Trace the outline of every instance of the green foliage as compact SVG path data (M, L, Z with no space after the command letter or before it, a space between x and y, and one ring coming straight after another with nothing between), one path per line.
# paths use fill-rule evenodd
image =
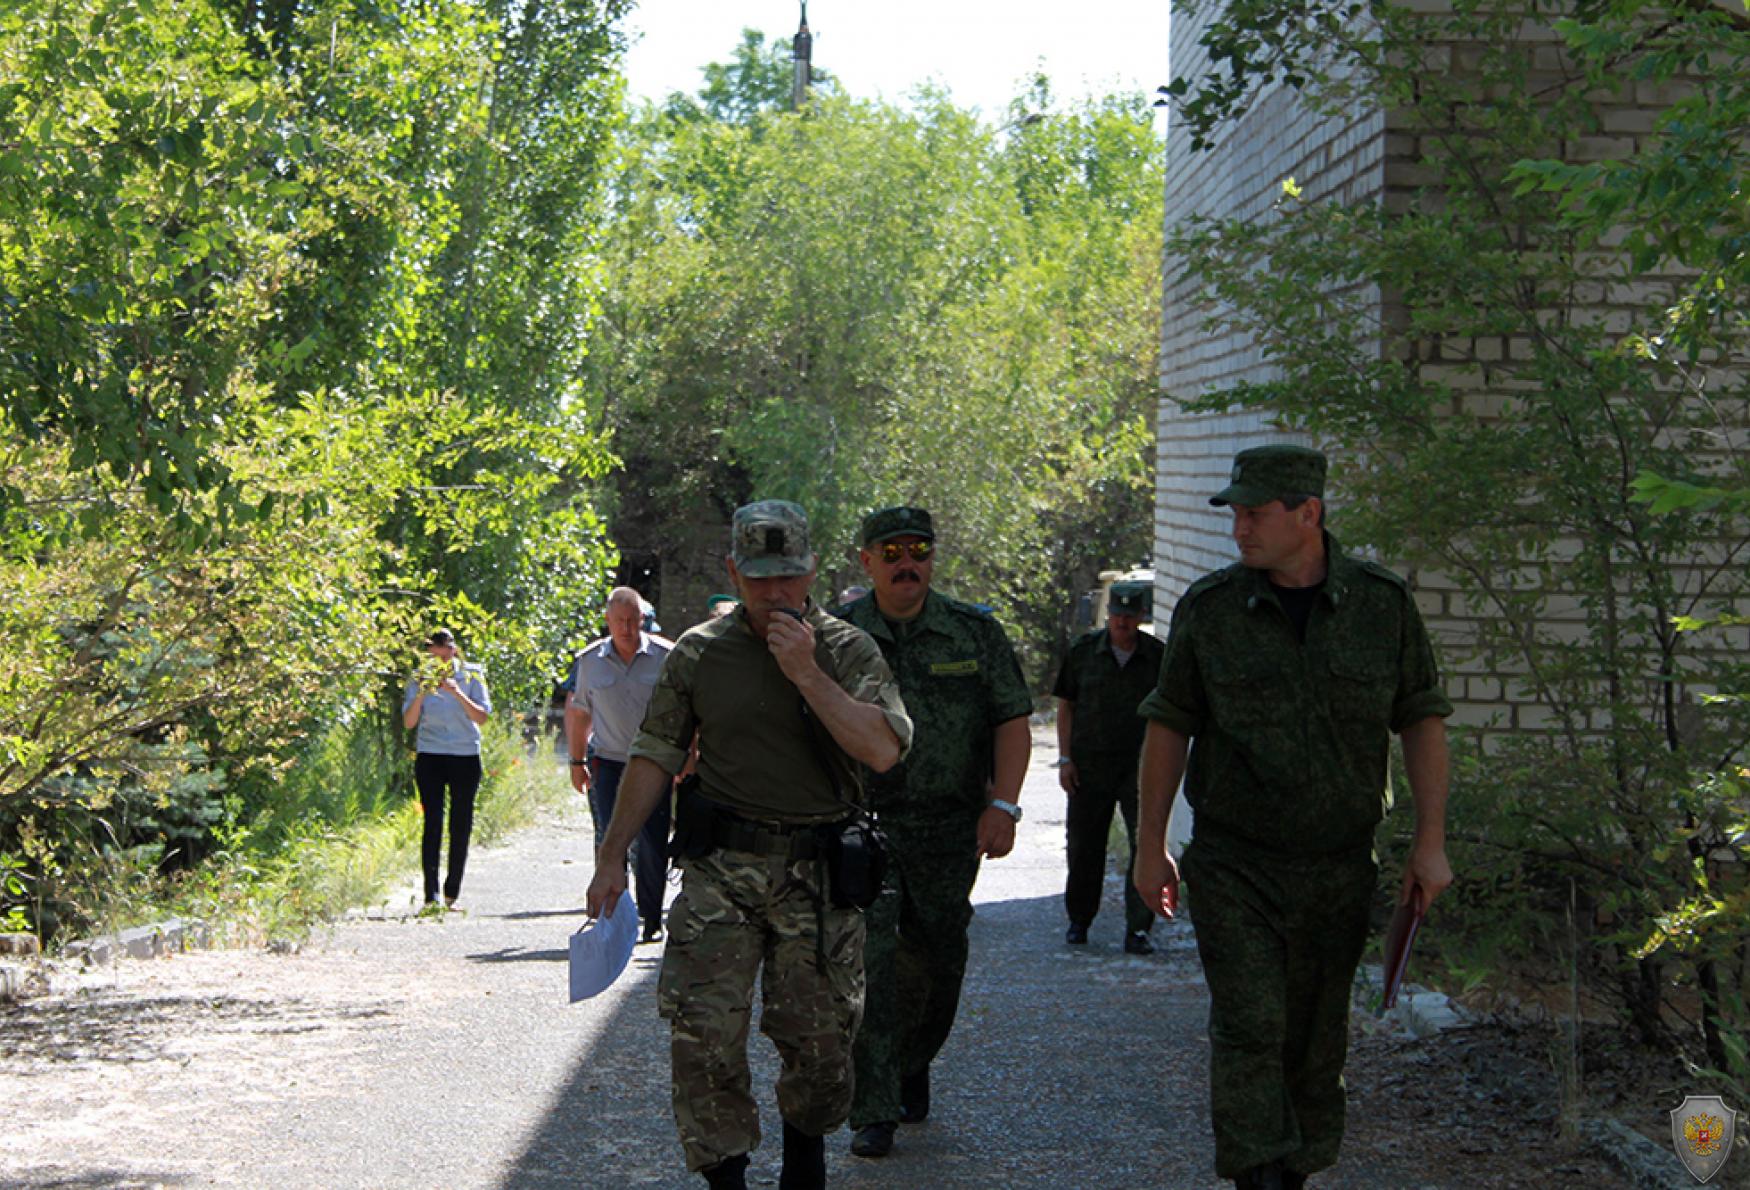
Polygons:
M747 125L763 114L787 110L791 104L794 68L790 38L767 38L760 31L745 27L729 62L712 62L703 67L704 83L695 96L674 92L661 107L670 119ZM836 93L840 90L836 78L828 71L813 67L811 77L811 93L816 96Z
M274 293L294 251L300 166L313 150L291 117L291 98L281 81L254 68L241 39L205 4L86 3L25 3L8 7L0 22L0 204L11 214L0 229L0 379L8 423L30 441L65 435L78 468L103 467L114 479L137 480L151 506L189 528L198 492L221 514L237 512L238 486L217 453L249 341L269 327ZM309 347L267 334L271 348L281 356ZM0 484L0 504L16 501L16 487Z
M408 781L398 711L402 680L435 622L454 627L508 709L546 699L558 663L608 584L612 553L594 506L614 459L579 411L600 270L594 264L605 156L618 121L617 0L522 4L84 0L24 0L0 19L0 394L0 851L26 862L33 925L46 932L83 925L79 882L190 867L247 824L265 847L377 813ZM337 790L305 775L320 772L366 783Z
M1744 967L1744 790L1736 766L1750 735L1750 703L1733 696L1750 677L1741 632L1750 529L1739 447L1745 422L1743 164L1750 30L1705 6L1584 5L1585 22L1563 22L1574 69L1552 71L1546 50L1516 33L1547 6L1488 2L1421 14L1399 7L1228 5L1204 38L1213 59L1232 68L1176 85L1192 132L1203 143L1270 78L1297 88L1313 111L1340 114L1362 97L1385 108L1424 185L1389 202L1311 203L1291 178L1267 218L1186 226L1168 247L1202 286L1212 329L1251 335L1280 378L1190 402L1191 408L1251 407L1339 447L1340 500L1332 523L1344 539L1432 569L1459 588L1476 635L1446 661L1505 678L1521 731L1487 749L1461 755L1450 806L1459 883L1443 906L1443 933L1471 954L1483 937L1521 974L1545 972L1571 880L1579 893L1584 973L1650 1039L1695 1046L1702 1063L1741 1081L1743 1023L1725 1015L1740 1000ZM1633 103L1649 83L1668 83L1674 102L1636 152L1596 165L1548 160L1549 147L1596 134L1601 103ZM1714 634L1683 630L1726 617Z
M741 122L686 120L645 110L628 131L607 263L603 342L591 358L617 449L629 460L616 520L621 540L659 542L676 558L720 554L728 510L752 496L793 498L809 510L827 588L861 579L852 548L861 515L884 502L917 502L937 509L945 546L937 575L952 592L996 605L1026 643L1035 672L1061 638L1069 592L1087 585L1099 568L1145 557L1157 326L1161 159L1144 106L1118 98L1058 113L1040 82L1001 133L937 96L907 110L840 97L817 97L806 114L759 112Z
M421 823L417 803L404 796L356 807L356 815L336 818L313 803L307 815L280 820L265 816L251 823L232 802L214 836L215 848L198 867L165 873L147 854L99 846L82 850L60 874L50 894L64 898L55 909L69 919L108 930L127 928L170 914L209 923L221 941L240 945L301 938L313 928L353 907L388 904L393 885L417 867ZM560 772L543 757L521 756L513 734L497 721L488 726L483 747L483 779L476 807L476 840L487 844L531 822L541 811L564 803L572 795ZM355 789L371 788L374 765L357 770L350 761L334 765L332 741L318 742L315 768ZM289 808L282 801L263 814L280 814Z

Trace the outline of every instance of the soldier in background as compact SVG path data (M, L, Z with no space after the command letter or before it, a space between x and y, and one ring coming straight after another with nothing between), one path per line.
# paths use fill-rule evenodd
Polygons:
M1181 863L1196 900L1196 938L1210 995L1211 1099L1217 1174L1244 1188L1292 1188L1336 1162L1344 1130L1344 1079L1351 985L1365 942L1377 872L1372 843L1388 786L1389 735L1399 733L1415 811L1414 838L1398 897L1429 905L1452 881L1444 846L1447 758L1443 719L1452 709L1441 687L1431 645L1406 582L1380 565L1347 556L1323 529L1326 458L1302 446L1274 445L1242 451L1214 505L1230 507L1241 562L1193 582L1175 608L1157 686L1139 708L1148 719L1141 768L1135 886L1151 909L1170 918L1177 905L1180 871L1164 847L1168 818L1181 775L1197 822Z
M1068 873L1064 900L1069 922L1065 940L1071 945L1086 945L1090 924L1098 912L1104 880L1107 841L1115 807L1122 814L1132 860L1136 850L1137 806L1137 765L1147 722L1136 711L1157 680L1163 644L1140 629L1145 595L1138 587L1114 585L1110 592L1106 626L1083 635L1073 643L1060 670L1053 693L1057 701L1058 780L1066 795ZM1124 952L1146 956L1154 950L1149 935L1154 917L1128 877L1124 882L1125 926Z
M875 1158L891 1151L898 1123L920 1123L929 1113L930 1065L951 1032L967 962L971 889L982 858L1009 854L1021 812L1017 801L1031 746L1027 717L1033 706L1006 634L990 614L931 591L935 542L932 518L923 508L895 507L874 512L863 521L861 558L874 592L843 609L844 618L874 637L897 679L917 734L905 764L870 778L870 799L891 846L887 888L868 913L867 1004L863 1027L856 1039L856 1098L851 1114L854 1155Z
M659 983L660 1014L670 1022L674 1110L688 1168L719 1190L744 1188L749 1153L761 1140L757 1109L750 1091L746 1044L756 981L762 986L761 1031L773 1040L783 1061L776 1094L783 1121L783 1190L825 1186L824 1135L843 1125L851 1103L851 1046L863 1005L863 916L857 909L836 907L826 886L817 826L843 821L862 795L859 764L879 773L900 762L913 732L888 666L866 634L822 612L808 596L816 568L803 509L784 501L760 501L735 511L728 571L743 603L736 613L695 626L675 642L637 736L587 896L591 915L610 911L626 887L626 850L698 743L698 795L681 798L675 838L684 884L669 913L669 938Z

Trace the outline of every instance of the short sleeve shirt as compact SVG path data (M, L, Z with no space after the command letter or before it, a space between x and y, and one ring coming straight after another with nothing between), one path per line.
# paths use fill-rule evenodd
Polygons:
M1192 584L1175 609L1156 688L1141 704L1141 713L1192 739L1184 785L1201 833L1206 831L1284 854L1320 854L1367 847L1387 802L1389 736L1423 719L1451 714L1429 639L1406 582L1381 566L1349 558L1327 537L1328 574L1301 643L1263 573L1235 565Z
M1135 765L1146 730L1146 720L1138 713L1138 706L1154 687L1165 644L1147 632L1139 632L1134 653L1121 665L1111 645L1108 630L1100 629L1083 635L1070 646L1053 689L1053 695L1072 704L1070 755L1077 764L1118 762Z
M805 717L802 695L779 667L765 642L751 631L744 608L692 628L678 639L664 664L630 755L649 759L673 774L683 766L696 731L699 744L698 774L705 794L745 817L776 822L828 821L845 816L851 802L862 802L861 767L839 748L822 723ZM872 640L854 627L826 615L810 600L804 616L815 632L817 664L854 700L879 706L904 751L911 745L913 728L895 680Z
M479 755L482 735L480 726L469 719L460 701L446 691L439 690L428 694L422 706L416 734L416 749L419 753L443 755ZM482 668L477 664L456 660L455 679L458 686L469 699L490 712L492 707ZM402 707L403 715L411 707L418 692L418 680L410 679L405 687Z
M982 812L993 765L994 728L1008 720L1030 714L1034 704L1002 625L985 611L931 591L917 617L907 622L888 621L880 612L873 594L844 607L843 617L872 636L895 676L917 731L910 756L884 774L866 774L873 806L884 815L961 819Z
M639 646L629 663L622 660L611 638L596 641L579 654L572 669L572 704L590 715L589 749L597 756L624 764L655 688L662 665L673 646L665 639L641 632Z

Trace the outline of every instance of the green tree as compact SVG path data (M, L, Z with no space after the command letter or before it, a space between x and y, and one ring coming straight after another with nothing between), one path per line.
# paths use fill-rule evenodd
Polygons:
M1743 359L1742 211L1709 197L1741 192L1745 27L1702 6L1586 5L1587 23L1564 23L1571 58L1553 69L1545 50L1521 35L1540 6L1491 2L1428 14L1396 6L1231 4L1203 35L1214 69L1173 84L1190 137L1208 145L1267 82L1292 85L1315 111L1338 117L1362 100L1386 110L1427 183L1400 203L1304 203L1291 180L1268 218L1201 222L1181 230L1169 246L1205 288L1212 327L1251 334L1282 377L1189 403L1195 408L1253 407L1342 448L1342 488L1366 496L1342 506L1344 539L1437 569L1461 585L1477 630L1469 656L1540 707L1504 745L1465 756L1451 809L1463 880L1451 901L1464 914L1449 932L1499 945L1523 973L1543 971L1571 890L1589 949L1575 958L1649 1041L1678 1042L1716 1070L1744 1079L1742 862L1740 755L1750 735L1750 706L1712 693L1745 688L1744 651L1681 629L1744 600L1750 524L1733 501L1704 500L1655 516L1643 472L1689 481L1742 475ZM1581 143L1599 128L1601 106L1654 78L1688 89L1637 154L1609 165L1575 166L1545 158L1549 145ZM1663 946L1670 925L1704 920L1729 948ZM1686 1022L1675 1004L1697 996L1700 1019ZM1685 915L1699 897L1730 912Z
M613 559L594 503L614 459L583 421L581 388L597 271L592 262L607 147L618 118L616 3L474 4L194 0L188 3L26 0L0 20L0 379L0 582L10 593L0 616L0 855L28 854L33 880L71 871L81 850L144 847L185 864L211 846L214 825L313 816L338 821L375 807L390 788L314 790L296 776L305 758L362 741L386 763L354 777L405 781L396 704L414 643L435 620L452 623L488 663L501 706L544 701L566 646L586 631Z
M767 38L760 30L745 27L729 61L708 63L703 69L704 83L695 96L680 92L671 93L663 105L663 112L672 119L697 120L744 125L752 123L759 115L786 110L791 106L794 71L790 38ZM815 95L837 94L840 88L832 72L812 67L810 84Z
M937 95L909 111L842 98L819 99L805 116L773 113L746 122L679 121L648 111L630 127L610 250L598 378L607 422L629 463L615 519L620 541L661 543L676 568L689 556L718 555L729 509L753 495L792 497L811 510L827 583L834 589L859 577L850 549L861 514L882 503L909 500L940 509L946 535L942 579L952 591L997 606L1021 631L1036 669L1059 641L1068 596L1100 567L1146 554L1149 434L1158 305L1160 155L1141 104L1116 100L1014 121L1014 136L999 133Z

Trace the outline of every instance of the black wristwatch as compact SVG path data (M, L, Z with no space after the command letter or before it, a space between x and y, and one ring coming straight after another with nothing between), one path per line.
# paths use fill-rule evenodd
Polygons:
M588 760L575 758L570 760L570 765L574 767L582 767L587 766Z

